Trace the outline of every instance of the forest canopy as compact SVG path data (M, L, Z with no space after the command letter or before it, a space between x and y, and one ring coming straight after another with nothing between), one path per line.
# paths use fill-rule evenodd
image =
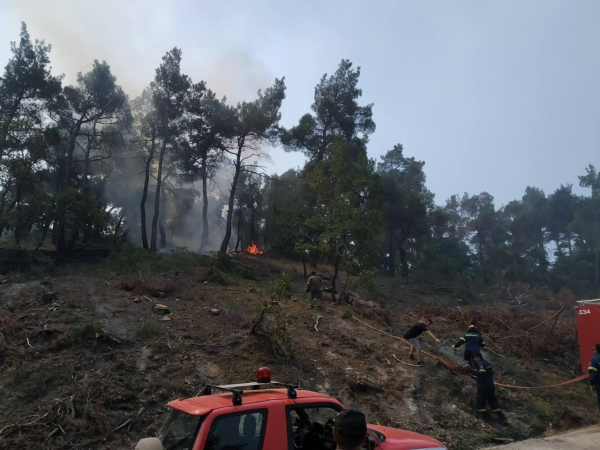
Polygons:
M35 251L47 246L55 248L58 260L87 245L128 240L153 253L181 247L200 252L236 252L254 245L272 255L300 260L306 265L330 264L334 269L333 292L340 270L357 277L373 272L414 279L453 283L463 286L490 286L501 281L545 284L557 290L565 286L582 293L598 293L600 288L600 175L593 163L582 169L579 183L587 192L576 196L570 184L562 184L549 194L534 186L527 187L522 197L498 206L489 192L454 195L440 203L426 186L425 165L399 143L375 160L368 155L369 138L376 130L373 105L361 102L360 68L345 59L316 82L312 106L289 130L279 124L287 87L283 76L256 93L254 100L231 104L203 82L181 72L182 51L176 47L164 54L153 79L138 98L129 99L106 61L94 61L88 73L78 73L74 84L66 86L62 77L51 74L51 48L43 41L32 41L24 23L19 38L11 44L12 55L0 77L0 233L2 246L13 245ZM267 174L262 164L272 146L282 146L287 152L300 152L307 158L304 167L278 174Z

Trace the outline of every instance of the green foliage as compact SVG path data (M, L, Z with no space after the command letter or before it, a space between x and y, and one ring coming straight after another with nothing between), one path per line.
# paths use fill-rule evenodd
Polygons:
M285 274L281 274L283 275L277 279L270 282L268 286L267 291L271 299L275 300L279 300L287 298L290 298L293 292L293 285L291 280L289 276Z
M169 253L157 255L150 255L148 251L141 248L130 242L126 241L103 262L103 266L106 272L113 274L131 272L137 272L141 270L171 271L175 270L180 271L188 271L194 267L207 266L210 262L210 258L188 250L181 248Z
M162 328L161 324L158 322L146 322L139 327L136 331L136 336L141 339L146 340L154 337L159 334Z
M344 310L342 313L341 318L347 320L352 319L353 315L352 311L348 310Z
M80 344L89 345L94 343L99 335L102 333L103 327L101 323L97 321L90 321L73 327L68 334L70 341L74 344Z
M227 283L227 279L214 265L210 265L210 266L204 269L201 276L200 281L202 282L217 283L215 284L226 285Z

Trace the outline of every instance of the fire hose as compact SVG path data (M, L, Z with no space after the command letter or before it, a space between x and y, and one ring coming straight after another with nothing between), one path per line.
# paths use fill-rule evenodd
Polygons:
M496 386L513 389L541 389L558 387L567 385L587 379L590 374L584 374L570 380L555 384L539 386L520 386L495 382ZM353 320L373 330L400 341L407 345L411 345L408 341L401 337L389 333L353 316L352 317ZM463 369L457 365L427 351L421 350L421 352L430 357L441 362L450 369L458 373L464 373ZM327 307L328 310L336 311L334 308Z

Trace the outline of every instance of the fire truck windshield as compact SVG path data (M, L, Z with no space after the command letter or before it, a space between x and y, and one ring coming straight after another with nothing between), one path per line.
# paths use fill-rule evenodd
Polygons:
M188 414L178 410L172 409L166 419L157 437L161 442L165 450L191 450L195 441L196 436L198 432L202 418Z

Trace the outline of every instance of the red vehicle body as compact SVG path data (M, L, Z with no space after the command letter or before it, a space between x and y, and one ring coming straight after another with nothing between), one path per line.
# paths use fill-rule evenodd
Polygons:
M157 438L152 439L154 444L160 440L160 444L143 446L144 440L140 441L136 449L192 450L220 450L224 449L257 450L328 450L337 448L333 438L333 422L337 413L344 408L340 402L326 395L305 390L275 389L258 389L257 384L250 384L220 387L228 389L253 386L251 390L242 390L238 402L230 392L176 400L169 403L172 410ZM365 448L384 450L445 450L443 444L432 438L408 431L373 425L368 425L368 439Z

